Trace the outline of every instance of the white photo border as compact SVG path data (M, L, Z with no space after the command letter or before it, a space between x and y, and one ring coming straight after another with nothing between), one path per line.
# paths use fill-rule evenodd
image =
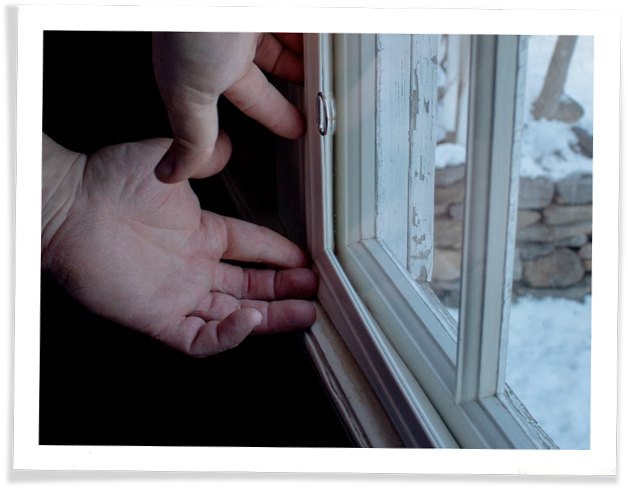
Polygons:
M487 474L615 474L616 466L619 215L620 83L620 16L617 12L590 10L519 10L340 8L300 7L212 7L74 6L26 5L19 8L16 233L14 443L14 469L37 470L207 471L214 472L355 473ZM39 365L39 286L40 281L42 76L43 30L65 30L150 31L155 30L214 31L379 32L427 33L595 35L595 113L594 118L595 158L605 165L594 172L594 230L596 241L593 251L596 270L593 279L592 320L591 449L587 451L510 451L338 449L280 449L265 448L50 446L38 445Z

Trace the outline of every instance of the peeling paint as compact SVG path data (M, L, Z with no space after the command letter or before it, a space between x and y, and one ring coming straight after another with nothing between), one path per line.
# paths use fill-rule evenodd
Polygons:
M410 111L411 131L416 131L417 127L417 122L419 111L419 101L418 90L414 89L416 90L412 90L412 94L410 100Z
M413 87L415 87L412 91L412 95L410 101L410 111L411 131L413 132L417 130L417 122L418 116L420 112L420 98L418 88L419 90L419 68L415 67L412 72L413 76Z
M419 236L414 235L412 236L412 240L417 246L422 244L422 243L426 241L427 237L424 233L423 235Z
M428 179L428 175L425 172L421 171L414 170L413 172L413 176L416 180L417 177L420 181L425 181Z

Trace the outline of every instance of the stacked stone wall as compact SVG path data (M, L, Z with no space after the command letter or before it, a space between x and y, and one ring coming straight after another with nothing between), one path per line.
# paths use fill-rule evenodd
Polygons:
M592 175L574 175L559 181L552 181L546 178L522 178L520 182L516 248L514 268L513 296L558 297L581 300L591 292L592 200ZM464 165L436 169L434 241L434 262L432 286L446 305L455 307L459 306L460 276L464 206Z

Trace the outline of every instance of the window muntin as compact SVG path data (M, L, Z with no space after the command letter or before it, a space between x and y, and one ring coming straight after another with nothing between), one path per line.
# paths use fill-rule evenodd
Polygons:
M522 142L521 163L517 169L522 186L517 204L517 232L514 265L510 279L513 284L508 336L506 379L540 423L564 449L586 449L589 445L591 294L590 268L591 234L592 107L593 37L530 36L523 93L524 105L520 134ZM469 74L468 59L469 35L441 36L439 58L439 99L435 227L435 290L457 319L459 313L460 281L439 282L437 278L459 275L461 256L455 252L463 238L454 231L464 212L463 192L466 151L466 124ZM559 76L555 52L564 53L570 46L573 59L569 64L559 113L549 120L535 115L544 106L538 102L543 87ZM564 188L578 186L578 190L565 199ZM558 395L565 401L552 401Z
M512 300L508 330L506 380L540 424L563 449L588 449L590 425L591 265L589 258L591 249L592 91L593 38L588 36L530 36L525 74L523 119L521 123L522 159L518 172L521 185L517 207L517 231L514 268L510 274L513 283ZM465 112L457 105L466 103L463 95L452 102L439 91L439 139L437 150L441 149L439 171L450 178L464 168L466 139L460 135L467 127L450 115ZM439 89L445 87L454 92L468 85L468 68L459 68L468 58L463 55L451 55L452 45L458 52L469 36L445 36L440 45L449 49L438 57L448 78L439 81ZM557 69L557 53L563 54L570 46L573 59L568 65L558 113L550 118L540 99L544 87L561 75ZM448 214L435 228L451 229L452 221L464 212L452 202ZM458 318L459 293L453 285L453 292L438 290ZM439 196L450 194L455 184L449 184ZM443 169L443 162L460 163ZM448 241L435 237L437 244ZM538 116L538 112L546 112L545 118ZM434 206L443 205L441 199ZM564 193L570 187L570 196Z

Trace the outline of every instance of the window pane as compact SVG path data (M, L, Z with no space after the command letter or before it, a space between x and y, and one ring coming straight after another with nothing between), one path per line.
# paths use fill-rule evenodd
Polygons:
M337 46L337 129L334 142L336 252L348 275L385 334L430 395L454 394L447 408L492 396L498 404L507 382L541 425L564 448L575 447L560 438L562 420L569 417L572 431L588 423L590 300L590 282L591 202L580 202L591 182L591 87L580 74L566 79L558 73L546 74L556 37L531 38L528 61L527 80L519 77L516 51L520 38L491 36L374 35L348 39ZM555 112L566 120L549 117L536 102L546 79L558 82L559 89L554 91ZM582 328L566 313L575 303L584 307ZM577 383L587 392L572 401L560 395ZM553 315L560 319L556 327L540 315L546 300ZM457 354L455 325L460 314L463 320ZM564 352L574 345L570 356L556 354L551 345ZM549 54L539 52L541 45L552 45ZM511 160L518 164L522 148L522 164L510 171ZM424 380L429 365L437 374ZM574 92L569 92L574 79L581 83ZM551 442L533 440L534 445L551 446ZM579 103L566 96L577 91ZM472 212L465 212L464 201L470 202ZM473 194L465 195L465 186L473 187ZM468 92L472 72L474 90ZM471 43L476 61L471 65ZM466 148L469 133L473 142Z
M376 237L407 272L410 279L427 284L445 306L458 307L459 302L462 237L462 204L464 197L464 165L465 157L464 140L466 136L466 85L468 81L468 61L469 37L425 35L377 35L376 161L375 176L377 210ZM447 315L446 307L439 308ZM454 45L449 50L447 41ZM449 117L444 121L445 111Z
M592 199L593 37L531 36L529 40L525 103L526 109L522 140L516 258L508 344L506 380L534 417L562 449L588 449L590 421L590 371Z
M435 160L434 227L434 260L431 287L450 312L457 318L460 304L461 269L465 188L465 172L468 104L469 96L469 68L471 36L465 35L439 35L438 69L437 142Z
M589 445L590 417L590 387L592 158L593 42L592 37L562 38L557 45L557 36L530 36L525 89L525 111L522 138L518 218L513 283L513 300L510 311L506 380L542 427L564 449L587 449ZM440 36L439 69L438 143L436 153L434 253L434 270L431 286L457 320L460 298L460 265L459 244L454 238L457 218L462 222L466 147L466 83L468 75L466 36ZM555 48L568 62L563 66L552 60ZM456 79L450 81L451 73L455 73ZM460 52L451 54L454 47Z

